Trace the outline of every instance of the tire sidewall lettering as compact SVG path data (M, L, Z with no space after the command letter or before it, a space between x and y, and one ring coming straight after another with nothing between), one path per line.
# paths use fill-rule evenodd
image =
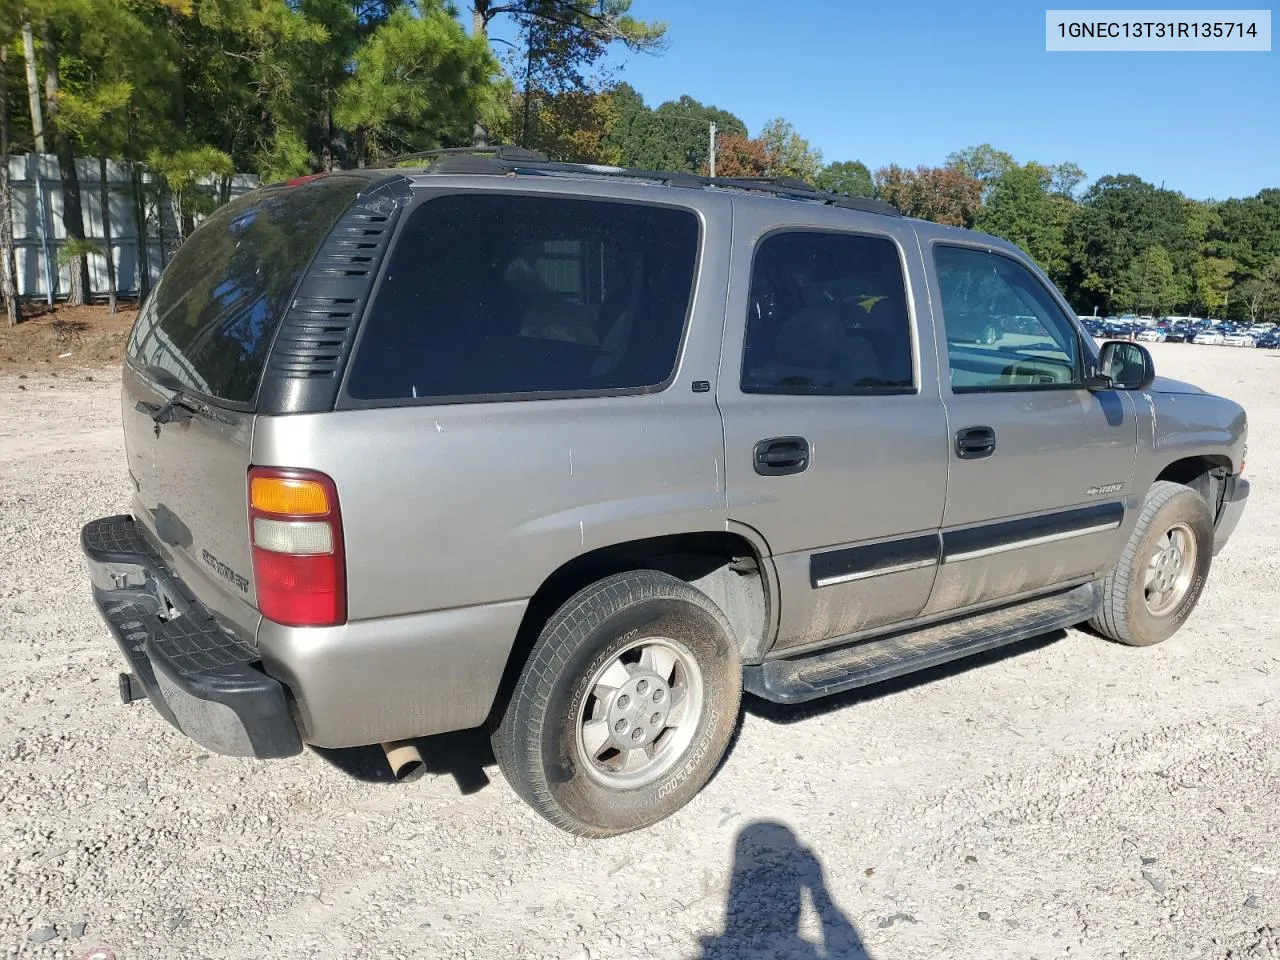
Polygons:
M709 713L700 736L694 745L690 748L679 769L666 780L658 784L657 799L662 800L683 785L695 771L712 745L715 731L721 717L719 710L713 708Z

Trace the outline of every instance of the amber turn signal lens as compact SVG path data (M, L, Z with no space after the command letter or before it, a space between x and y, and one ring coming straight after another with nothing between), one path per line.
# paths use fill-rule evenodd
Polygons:
M250 490L251 508L265 513L283 515L321 515L329 513L330 507L324 486L315 480L269 477L251 477Z

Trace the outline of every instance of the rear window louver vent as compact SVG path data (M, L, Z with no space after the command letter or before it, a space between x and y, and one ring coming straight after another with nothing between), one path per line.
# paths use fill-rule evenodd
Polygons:
M268 360L260 392L258 408L261 413L307 412L330 409L337 390L337 383L355 337L356 330L400 212L409 195L408 181L399 178L357 198L327 236L299 285L278 332Z

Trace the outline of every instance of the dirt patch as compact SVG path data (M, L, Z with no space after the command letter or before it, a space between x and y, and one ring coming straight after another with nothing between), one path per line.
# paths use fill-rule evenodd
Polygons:
M106 366L121 362L125 344L137 313L137 302L122 301L115 315L110 314L105 304L72 307L24 304L24 321L16 326L10 326L0 318L0 372L41 372L51 370Z

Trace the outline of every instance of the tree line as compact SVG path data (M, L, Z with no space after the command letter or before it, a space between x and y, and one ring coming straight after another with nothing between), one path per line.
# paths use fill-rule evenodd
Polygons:
M728 177L790 177L839 193L882 198L908 215L987 231L1013 240L1038 261L1081 312L1189 313L1231 318L1280 319L1280 188L1222 201L1197 201L1129 174L1103 175L1092 182L1075 163L1020 162L987 144L956 151L940 167L888 165L873 171L855 158L829 162L785 119L773 119L753 135L734 113L685 96L650 107L632 86L619 81L610 49L661 55L667 26L634 18L630 0L461 0L462 10L447 0L0 0L0 153L56 153L62 187L70 304L89 297L88 256L105 256L112 299L115 286L109 246L85 239L83 191L97 190L105 208L108 157L134 170L135 223L139 237L168 210L182 240L205 211L227 199L232 172L252 172L267 181L349 167L443 146L508 143L540 150L554 159L704 173ZM0 275L11 322L18 318L11 219L0 215ZM74 159L100 157L99 183L80 184ZM12 210L7 166L0 164L0 208Z

